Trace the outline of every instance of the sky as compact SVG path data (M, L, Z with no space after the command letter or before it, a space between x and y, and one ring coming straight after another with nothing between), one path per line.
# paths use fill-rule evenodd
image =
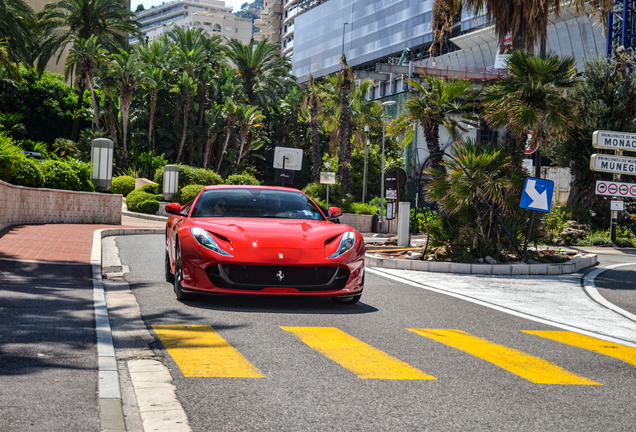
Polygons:
M153 6L160 5L164 0L131 0L131 10L135 11L139 4L143 4L145 9L148 9ZM239 11L242 4L246 2L251 3L251 1L247 0L225 0L225 4L229 7L233 7L233 11L235 12Z

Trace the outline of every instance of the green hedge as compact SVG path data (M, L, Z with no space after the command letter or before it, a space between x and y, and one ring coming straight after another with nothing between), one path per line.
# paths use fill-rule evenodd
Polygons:
M205 186L203 185L188 185L180 190L173 196L172 201L177 202L182 206L192 201Z
M26 156L18 146L14 145L12 139L0 133L0 180L11 183L16 171L27 158Z
M125 197L131 192L135 189L135 183L136 179L133 177L124 175L113 178L111 188L109 189L111 193L116 194L120 194Z
M259 185L262 183L251 174L247 173L243 173L241 174L236 174L228 176L225 183L229 185Z
M214 171L207 169L191 167L190 166L179 164L179 174L178 189L181 189L186 186L191 185L213 185L224 184L222 177ZM163 185L163 167L156 170L154 181L160 185Z
M42 163L42 168L44 173L45 179L44 187L54 189L72 190L77 191L82 190L82 186L79 178L75 170L68 164L62 161L56 160L47 160Z
M45 175L40 167L41 163L31 158L20 158L16 168L11 182L17 185L31 187L43 187L45 183Z
M159 208L159 202L163 199L162 195L156 193L157 185L149 184L129 193L126 199L126 206L130 211L151 214L156 214Z

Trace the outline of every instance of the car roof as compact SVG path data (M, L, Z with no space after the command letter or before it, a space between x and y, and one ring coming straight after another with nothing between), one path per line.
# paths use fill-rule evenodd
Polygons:
M297 192L304 193L300 190L295 188L282 187L278 186L268 186L246 185L213 185L204 187L204 190L232 189L254 189L271 190L275 190L291 192Z

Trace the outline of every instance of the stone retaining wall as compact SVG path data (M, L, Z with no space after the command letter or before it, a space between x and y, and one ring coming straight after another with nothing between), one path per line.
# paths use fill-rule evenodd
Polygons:
M47 223L111 224L120 225L122 213L122 195L116 194L107 194L38 188L21 187L0 181L0 230L13 225Z
M372 223L372 215L354 214L345 213L339 217L340 223L348 225L355 229L361 233L371 233ZM398 224L396 219L393 221L385 221L385 223L389 228L389 234L397 235L397 228Z

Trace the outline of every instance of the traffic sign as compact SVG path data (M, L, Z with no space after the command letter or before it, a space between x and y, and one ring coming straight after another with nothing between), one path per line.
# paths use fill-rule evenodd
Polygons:
M620 174L627 174L636 175L636 158L632 157L615 156L602 154L592 154L590 161L590 168L592 171L613 173Z
M636 134L610 131L596 131L593 133L592 144L594 148L603 149L617 150L636 151Z
M336 173L334 172L320 172L320 184L335 184L336 182Z
M554 187L554 181L528 177L526 179L521 198L520 207L526 209L544 212L550 212Z
M619 182L609 181L596 181L596 189L595 191L596 195L611 196L618 196L636 198L636 184Z

